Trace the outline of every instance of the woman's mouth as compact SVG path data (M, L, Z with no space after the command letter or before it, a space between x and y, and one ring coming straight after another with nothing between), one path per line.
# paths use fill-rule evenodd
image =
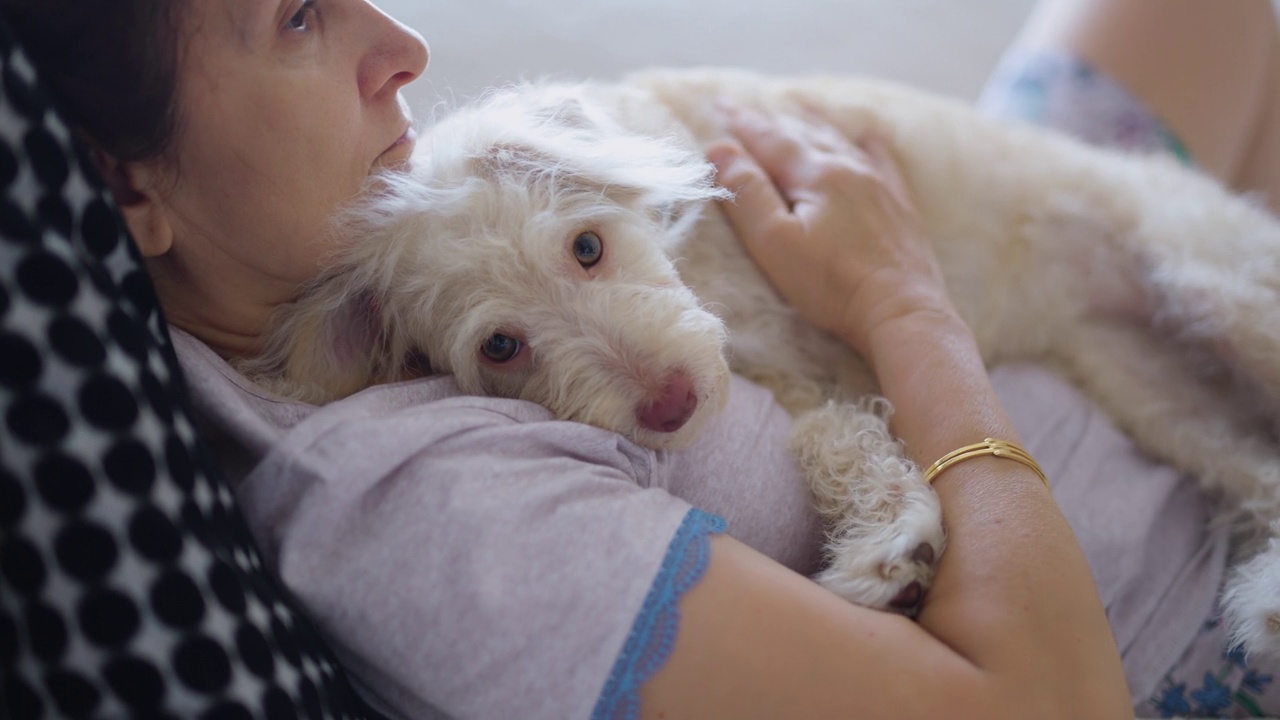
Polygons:
M380 167L398 167L406 163L410 156L414 147L416 139L416 133L412 127L408 127L403 134L384 150L374 163L375 168Z

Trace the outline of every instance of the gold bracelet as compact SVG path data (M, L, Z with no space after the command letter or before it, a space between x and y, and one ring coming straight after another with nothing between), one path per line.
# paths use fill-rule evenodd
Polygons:
M986 438L982 442L962 447L945 455L932 464L923 474L926 482L931 484L937 476L950 467L964 460L988 455L1017 461L1032 469L1048 489L1049 483L1043 471L1033 458L1020 446L1012 442L990 438Z

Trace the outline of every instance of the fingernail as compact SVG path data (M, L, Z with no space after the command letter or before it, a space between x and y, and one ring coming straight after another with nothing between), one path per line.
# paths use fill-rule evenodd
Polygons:
M735 127L758 131L768 127L770 123L771 116L762 111L751 107L743 106L739 106L735 113L731 117L732 122Z
M889 138L881 128L872 126L874 127L867 127L861 130L857 137L858 142L863 142L887 146L889 143Z
M720 132L727 137L732 135L734 127L739 123L741 109L729 96L718 94L712 98L712 117Z
M824 120L824 115L813 104L801 98L797 103L799 110L799 114L811 121L816 120Z
M759 127L766 122L766 114L727 95L717 94L713 100L713 105L721 121L730 128Z
M738 104L729 96L722 93L717 93L713 99L713 106L719 113L731 116L737 114L740 108Z
M725 142L721 142L706 149L706 158L720 170L723 170L734 162L739 155L736 145Z

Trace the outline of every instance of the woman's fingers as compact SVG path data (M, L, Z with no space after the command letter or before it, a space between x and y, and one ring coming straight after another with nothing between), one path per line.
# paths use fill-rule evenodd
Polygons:
M811 183L811 170L815 165L817 147L802 121L786 116L767 116L750 109L723 105L725 122L736 138L773 181L782 195L790 202L794 201L793 195Z
M753 256L765 245L764 241L779 232L782 227L793 220L789 203L781 194L768 173L753 156L736 143L725 141L712 146L705 151L708 159L717 167L717 181L736 196L732 200L721 203L722 209L737 235ZM765 260L757 256L758 261Z
M723 119L735 138L710 148L706 153L718 170L720 183L737 195L734 201L721 206L742 244L780 294L814 325L845 337L856 350L863 350L881 322L915 308L945 308L948 302L932 246L916 213L909 188L886 140L873 134L853 141L818 113L801 116L767 115L748 110L729 111Z
M867 158L873 171L901 204L908 207L911 203L911 196L899 165L891 153L888 140L879 133L871 132L859 138L857 144Z

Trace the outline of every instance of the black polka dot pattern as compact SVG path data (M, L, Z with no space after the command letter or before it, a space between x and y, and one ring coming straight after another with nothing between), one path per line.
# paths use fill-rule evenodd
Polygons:
M94 331L82 320L69 316L61 316L53 321L48 330L48 336L52 347L59 357L69 363L83 367L94 367L100 365L106 357L104 347Z
M83 509L93 498L95 490L92 474L82 463L74 458L56 452L48 455L38 461L35 468L36 489L44 503L52 508L72 516Z
M140 613L129 596L118 590L103 588L99 588L92 591L86 595L80 606L78 614L79 626L87 638L96 645L107 648L113 648L121 646L129 641L140 628Z
M181 532L167 515L152 505L139 510L129 522L128 533L130 545L149 561L156 563L169 563L176 559L183 546L183 537Z
M50 253L34 252L20 260L16 271L19 288L26 297L38 303L54 307L63 307L75 297L78 287L78 279L65 261Z
M266 570L224 483L207 461L188 413L183 384L152 286L111 202L35 82L35 72L0 21L0 233L0 718L113 717L268 719L380 717L359 700L318 635Z
M7 533L20 521L26 509L26 500L22 487L14 477L6 470L0 469L0 535Z
M15 388L30 385L39 375L41 368L41 360L34 345L21 336L5 333L0 336L0 384Z
M60 659L68 641L67 630L60 614L50 607L34 601L29 605L26 617L29 640L32 650L37 657L52 664Z
M42 446L51 445L63 439L70 428L70 419L58 401L41 393L32 393L14 399L5 414L6 428L12 435L32 446Z
M200 587L190 578L180 571L172 570L160 577L153 586L150 593L151 606L155 614L166 624L175 628L186 628L196 626L204 616L205 606Z
M20 594L30 596L38 594L41 590L47 575L44 562L41 556L40 549L24 538L16 536L8 538L0 552L0 576Z
M153 664L135 657L114 657L106 666L103 671L107 684L128 707L136 709L154 708L159 705L163 697L165 688L165 680Z

